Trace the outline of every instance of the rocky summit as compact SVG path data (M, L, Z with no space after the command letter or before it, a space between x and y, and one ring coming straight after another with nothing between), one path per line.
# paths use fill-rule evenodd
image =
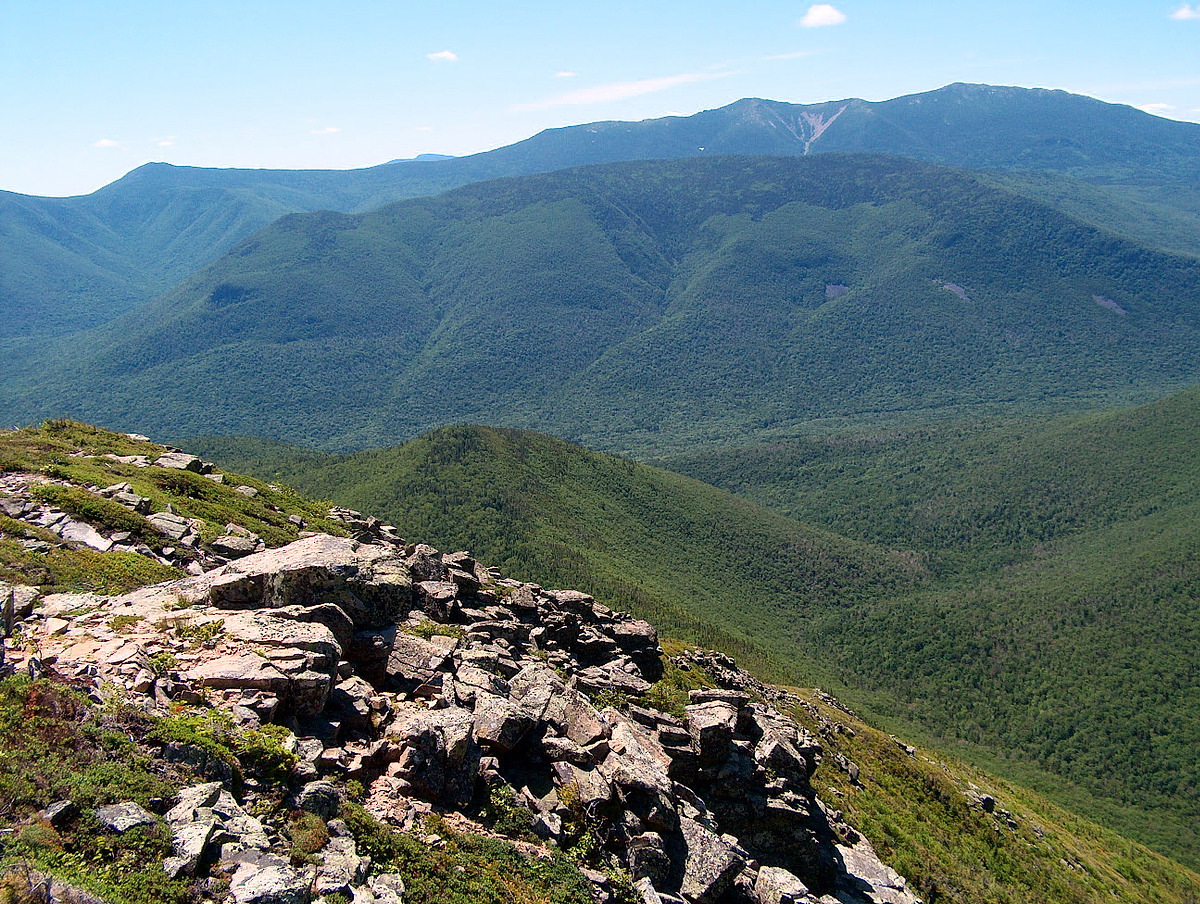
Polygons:
M688 651L666 658L651 624L605 606L588 595L509 580L464 552L442 553L347 509L330 513L349 536L313 533L272 549L258 541L212 543L181 518L192 574L120 594L54 593L25 586L0 585L5 612L6 671L67 685L111 725L117 709L147 772L176 779L168 795L92 806L64 798L18 820L8 832L54 831L85 818L108 838L155 830L170 840L161 864L168 879L187 879L198 898L248 904L403 903L411 876L381 869L359 829L366 818L436 851L450 829L465 836L513 837L524 856L536 862L562 850L574 855L595 901L781 904L785 902L917 902L903 878L878 860L869 844L818 798L810 781L822 758L822 746L785 712L800 700L752 679L724 655ZM202 717L232 736L271 738L279 744L274 785L245 761L223 757L202 735L128 729L141 717L185 722ZM4 509L10 518L61 524L24 497L11 477ZM24 881L42 881L48 900L88 900L86 893L34 871ZM120 542L78 518L62 532L94 547ZM660 692L668 672L691 692L671 702ZM145 507L127 487L108 487L107 498Z

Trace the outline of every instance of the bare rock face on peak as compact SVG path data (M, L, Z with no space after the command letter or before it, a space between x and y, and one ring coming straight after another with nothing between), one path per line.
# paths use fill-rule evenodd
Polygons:
M281 856L280 841L231 794L228 774L180 791L165 815L176 853L164 865L172 875L195 876L220 866L237 904L308 904L314 895L342 894L356 901L402 900L403 877L375 875L335 816L343 782L360 782L369 813L399 826L411 826L421 813L472 811L482 801L507 798L525 812L532 832L566 847L587 831L603 853L629 870L643 902L917 902L901 878L879 861L864 840L846 848L840 828L815 796L810 780L822 757L819 744L784 713L788 695L755 681L720 654L688 654L718 685L696 691L679 716L652 708L644 695L663 675L663 656L654 627L583 594L504 579L463 552L444 554L426 545L406 545L355 512L341 515L359 539L313 535L276 549L251 552L201 574L113 597L58 594L37 600L22 592L17 615L40 645L42 666L79 685L116 687L150 712L203 701L226 711L239 726L287 726L298 759L288 806L328 820L329 832L318 866L299 868Z
M385 546L319 534L281 547L250 555L190 582L183 595L198 602L205 594L211 606L221 609L278 609L293 606L309 607L329 603L339 606L359 627L391 625L408 613L413 581L401 551Z

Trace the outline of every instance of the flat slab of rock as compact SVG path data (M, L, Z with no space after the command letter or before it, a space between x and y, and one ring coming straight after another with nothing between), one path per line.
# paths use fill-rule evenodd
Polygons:
M298 650L307 654L306 665L319 670L332 670L342 655L342 650L330 628L321 623L300 621L278 617L268 612L248 612L224 616L224 636L250 644L272 655L277 650Z
M520 742L535 724L533 718L525 710L505 699L488 693L479 692L476 697L474 713L475 722L474 729L476 739L493 751L499 754L507 754Z
M193 875L198 864L208 848L218 827L218 822L214 817L199 821L182 823L174 828L173 837L174 857L164 862L164 868L174 879L182 875Z
M178 541L191 531L191 525L186 519L174 514L163 512L148 514L147 519L159 532L173 540Z
M838 845L837 849L845 865L845 875L839 879L841 883L849 886L867 901L877 904L920 904L920 899L907 889L907 881L894 870L881 861L869 842L861 838L853 847Z
M54 803L39 812L38 816L48 822L56 828L60 828L64 825L78 813L78 808L72 800L63 800Z
M230 882L229 892L237 904L308 904L310 897L310 881L308 877L298 872L280 857L263 856L255 862L244 862L239 865Z
M19 620L27 617L33 612L34 604L41 594L36 588L22 585L13 585L0 581L0 607L6 607L11 598L13 618Z
M287 693L289 678L266 658L254 653L225 655L202 663L189 670L189 676L201 685L218 689L247 689L264 690L279 694Z
M204 471L204 463L199 457L187 453L177 452L168 452L160 456L154 461L154 465L163 468L185 470L199 474Z
M211 808L220 798L225 789L220 782L209 782L184 788L178 792L178 802L165 816L166 820L173 825L179 823L189 822L197 819L197 811L202 808Z
M95 812L98 820L117 833L123 833L137 826L156 824L158 820L156 816L132 801L97 808Z
M312 606L331 601L341 605L354 621L362 627L400 622L412 603L412 584L408 570L396 549L382 545L362 544L350 539L317 534L276 549L263 550L238 559L224 568L196 578L186 589L187 595L195 601L203 600L222 609L280 608L294 605Z
M215 554L229 558L240 558L254 553L258 547L258 542L248 537L233 535L224 535L212 541L210 547Z
M702 762L713 763L723 758L727 752L737 723L738 711L732 704L718 700L694 704L686 707L688 726Z
M106 552L113 546L113 542L101 534L89 524L77 521L66 521L58 527L57 531L64 540L71 542L77 542L102 552Z

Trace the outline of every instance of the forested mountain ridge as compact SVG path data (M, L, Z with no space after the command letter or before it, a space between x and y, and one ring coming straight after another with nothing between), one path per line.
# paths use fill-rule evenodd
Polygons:
M1060 541L1078 532L1146 516L1176 506L1200 503L1200 468L1191 452L1200 433L1200 390L1192 389L1134 408L1042 420L931 424L886 431L866 431L660 458L655 463L723 488L795 518L873 542L978 554L985 549L998 549L1011 558L1029 556L1039 545ZM950 558L947 568L962 565Z
M1193 453L1200 435L1200 391L1191 390L1135 408L1038 422L926 425L912 429L802 440L670 458L659 462L791 516L849 536L919 553L934 575L926 587L889 610L866 611L851 631L830 621L822 638L855 681L887 690L904 702L896 710L1014 757L1031 757L1111 798L1141 807L1164 805L1183 816L1178 823L1156 821L1152 830L1166 844L1195 848L1198 803L1195 749L1200 748L1195 619L1200 473Z
M1189 904L1200 887L1196 873L1007 781L880 732L824 691L767 686L724 656L658 637L653 627L582 592L550 589L513 578L462 551L447 553L399 535L374 517L335 507L146 440L65 421L0 434L0 582L5 611L0 673L0 827L0 890L17 901L92 895L112 904L204 904L267 899L303 904L344 896L391 904L500 904L511 900L635 904L658 898L700 904L813 902L832 890L843 904L1100 904ZM421 512L398 520L407 533L439 506L431 481L465 501L490 477L517 481L489 486L495 519L558 518L541 505L584 476L591 503L610 497L624 518L646 500L610 496L623 483L742 514L734 531L782 520L687 479L514 431L456 428L376 458L369 475L381 500ZM402 477L405 456L424 467L429 485ZM534 554L543 531L522 533ZM322 455L288 452L292 464ZM662 557L645 572L678 564Z
M0 192L0 339L63 334L100 323L129 310L220 256L235 243L287 213L325 209L359 213L399 199L431 194L475 181L605 162L727 154L795 155L828 151L862 151L891 154L973 169L1010 171L1013 188L1056 200L1073 213L1134 238L1175 250L1200 251L1195 221L1200 202L1193 190L1200 168L1196 124L1166 120L1129 108L1059 91L956 84L934 91L878 102L853 99L806 105L748 98L717 110L639 122L601 122L549 130L515 144L463 158L401 161L360 170L310 171L223 169L147 164L88 196L50 199Z
M369 500L382 517L397 521L445 546L469 545L511 573L552 582L570 581L653 620L667 632L735 653L777 678L825 679L817 658L795 647L793 621L797 610L834 607L862 598L876 598L924 582L926 571L915 558L877 544L854 542L774 514L696 480L580 447L556 438L521 430L451 425L397 447L335 456L255 439L210 437L194 440L195 448L237 467L352 507ZM767 604L741 599L741 588L752 585Z
M969 748L1001 771L1020 776L1097 818L1189 863L1198 860L1196 749L1200 748L1200 697L1195 679L1200 642L1192 610L1200 580L1200 483L1191 451L1200 436L1200 391L1121 411L985 429L946 426L859 438L840 436L665 462L805 519L806 527L739 505L704 486L534 434L488 428L446 427L397 448L334 456L257 441L212 438L196 447L239 468L353 505L369 498L382 512L452 546L473 535L475 546L515 573L550 583L566 580L650 615L662 625L747 657L764 669L867 693L872 710ZM848 546L837 533L811 534L811 524L856 537L861 546Z
M114 424L141 422L175 437L208 432L257 434L333 448L358 448L406 439L439 424L469 420L539 429L599 448L664 452L741 436L788 435L818 418L877 419L937 410L1046 409L1093 406L1156 395L1191 383L1199 371L1200 262L1136 246L958 171L886 156L825 154L801 158L732 157L616 164L478 184L356 216L328 213L289 216L126 320L86 336L0 383L5 409L20 419L66 413Z

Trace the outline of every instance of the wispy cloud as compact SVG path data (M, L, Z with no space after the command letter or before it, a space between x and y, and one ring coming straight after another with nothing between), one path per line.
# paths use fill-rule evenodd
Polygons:
M566 70L562 70L555 73L555 78L573 78L577 76L577 72L573 71Z
M1138 106L1142 111L1157 115L1166 115L1177 108L1173 104L1157 102L1158 103L1149 103Z
M793 52L764 56L763 59L768 61L779 60L787 60L805 58L814 55L816 51L795 51Z
M120 146L119 142L115 140L107 138L103 138L94 142L93 146L97 148L114 148Z
M341 129L335 126L327 126L327 127L311 130L309 134L318 135L330 135L340 133Z
M515 105L509 109L516 112L539 110L559 106L596 104L617 101L670 89L683 85L728 76L736 73L726 71L718 73L689 73L634 81L610 83L571 91L545 100Z
M439 62L456 62L458 58L457 54L449 50L441 50L443 51L433 52L426 54L427 58L432 61Z
M846 15L830 4L821 3L810 6L808 10L799 23L802 27L809 28L832 26L844 23L847 19Z
M433 131L433 126L424 125L426 126L420 126L414 127L414 131L421 132L429 132Z
M164 138L156 140L154 143L157 147L164 148L174 147L176 140L176 136L168 136Z
M1169 15L1172 20L1200 20L1200 3L1193 7L1190 3L1185 3Z

